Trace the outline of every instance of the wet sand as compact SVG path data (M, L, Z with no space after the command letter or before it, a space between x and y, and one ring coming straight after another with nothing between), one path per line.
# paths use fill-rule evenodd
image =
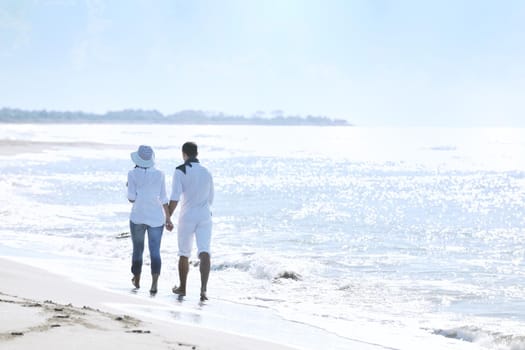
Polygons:
M72 281L60 276L23 264L0 257L0 341L0 348L7 350L35 349L57 349L100 350L120 348L131 349L203 349L224 350L228 349L275 350L289 350L293 348L257 339L251 338L204 328L184 325L136 316L131 313L123 312L114 305L156 306L155 299L147 300L132 295L122 294L104 290Z

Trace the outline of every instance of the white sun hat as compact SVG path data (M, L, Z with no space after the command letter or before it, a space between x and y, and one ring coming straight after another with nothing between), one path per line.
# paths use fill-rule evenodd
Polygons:
M148 168L153 166L154 164L155 157L153 149L149 146L145 145L140 145L137 151L131 153L131 158L136 165L143 168Z

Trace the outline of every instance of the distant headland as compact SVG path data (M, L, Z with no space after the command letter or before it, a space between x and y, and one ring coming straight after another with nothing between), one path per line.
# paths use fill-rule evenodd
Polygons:
M269 116L262 112L258 112L250 117L239 115L229 115L221 113L214 113L196 110L185 110L169 115L165 115L155 110L128 109L117 111L111 111L104 114L87 113L79 111L49 111L45 110L31 111L3 107L0 111L0 123L102 123L115 124L119 123L156 124L190 124L213 125L308 125L331 126L352 126L348 121L341 119L333 119L323 116L295 116L285 115L280 111L273 111Z

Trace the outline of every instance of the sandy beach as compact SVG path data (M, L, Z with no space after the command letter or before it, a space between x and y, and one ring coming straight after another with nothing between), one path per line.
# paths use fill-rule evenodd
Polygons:
M129 349L250 349L254 350L261 349L283 350L292 348L260 340L198 327L194 327L135 316L131 313L123 313L122 309L111 305L138 305L148 303L155 307L154 298L150 301L128 295L110 292L69 280L61 276L0 257L0 277L2 284L0 291L0 348L7 350L32 349L36 347L43 349L114 349L118 347Z
M85 148L104 149L109 147L125 149L125 146L119 146L90 142L61 142L39 141L26 141L18 140L0 139L0 155L4 155L9 156L26 153L36 153L64 148L69 148L73 147L80 148Z

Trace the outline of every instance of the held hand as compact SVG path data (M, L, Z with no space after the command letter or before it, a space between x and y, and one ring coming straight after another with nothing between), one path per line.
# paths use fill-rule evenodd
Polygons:
M172 222L170 221L166 221L166 222L165 226L167 230L171 232L173 230L174 226Z

